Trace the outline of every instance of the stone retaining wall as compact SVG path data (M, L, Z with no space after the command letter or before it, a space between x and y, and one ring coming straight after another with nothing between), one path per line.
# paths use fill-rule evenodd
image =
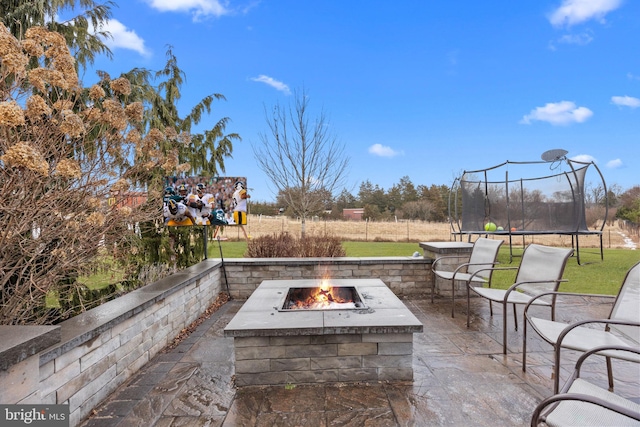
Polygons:
M25 351L22 357L0 368L0 402L4 404L69 404L71 426L76 425L89 415L91 410L142 367L210 306L220 292L228 290L234 299L246 299L263 280L314 278L325 275L342 278L378 277L399 297L427 295L431 288L429 269L431 260L411 257L390 258L284 259L226 259L223 267L220 259L209 259L176 274L122 296L64 322L53 329L56 334L53 345L35 354ZM21 352L21 346L32 348L25 342L16 344L19 339L4 339L0 346L0 359ZM2 326L0 336L21 336L20 327Z
M340 258L250 259L237 259L225 260L226 274L230 284L230 293L233 298L240 299L247 299L263 280L277 280L312 279L322 277L329 277L337 279L379 278L400 298L430 295L431 289L431 279L430 266L433 260L420 257L389 257L351 258L346 257Z
M412 358L413 352L413 333L399 333L397 334L367 334L255 337L234 337L236 376L236 382L238 386L274 384L322 383L413 380Z
M58 328L57 343L38 353L0 371L0 402L6 404L68 404L70 412L70 425L75 426L88 416L91 410L142 367L213 303L221 289L221 273L219 260L205 260L197 265L127 294L61 323ZM22 328L40 328L36 326L2 326L3 334L11 334L11 327L15 330L14 334L21 334ZM4 349L0 342L0 355L17 349Z

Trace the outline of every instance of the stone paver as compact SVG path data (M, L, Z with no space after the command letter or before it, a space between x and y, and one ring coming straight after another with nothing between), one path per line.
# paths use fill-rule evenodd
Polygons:
M424 325L424 332L414 334L413 381L392 383L266 386L235 388L233 382L234 369L233 338L225 338L222 331L242 305L242 301L231 300L199 326L195 332L174 349L158 355L135 376L95 409L94 414L81 425L85 427L141 426L166 427L189 426L428 426L512 426L527 425L535 404L550 394L553 386L551 377L552 349L532 333L528 345L528 369L525 374L521 368L522 337L509 322L509 355L502 355L502 311L497 307L491 320L486 300L473 299L470 329L466 327L466 301L457 302L455 319L450 317L450 299L437 299L433 304L428 300L404 300L405 304ZM640 372L636 368L614 362L615 378L623 378L615 390L639 401ZM586 316L607 317L611 301L591 299L571 308L571 318ZM588 376L606 386L604 361L596 358L587 369ZM562 378L566 379L579 353L564 352Z

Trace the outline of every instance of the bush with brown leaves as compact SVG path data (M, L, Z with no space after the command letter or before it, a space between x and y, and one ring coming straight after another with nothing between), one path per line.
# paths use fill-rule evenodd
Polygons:
M307 236L303 238L296 238L287 232L277 234L272 234L259 237L249 241L245 255L247 258L290 258L313 257L342 257L346 255L340 239L336 236L322 235Z

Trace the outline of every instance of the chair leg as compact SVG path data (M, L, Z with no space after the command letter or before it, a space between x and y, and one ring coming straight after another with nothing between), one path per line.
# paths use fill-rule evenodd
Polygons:
M516 304L513 304L514 319L515 329L517 332L518 328L517 315ZM505 314L506 316L506 313Z
M554 384L554 394L557 394L559 391L559 386L560 380L559 376L560 372L561 347L556 343L554 345L554 364L553 368Z
M614 391L614 384L611 359L610 357L605 357L606 361L609 385L609 391L612 392Z
M454 318L455 302L455 279L452 279L452 306L451 317Z
M503 354L506 355L507 353L507 304L503 302Z
M526 318L527 317L523 318L523 347L522 354L523 352L522 363L522 371L526 373L526 355L527 335L527 322Z
M432 278L431 285L431 303L434 303L434 299L435 287L436 276L432 269L431 274L431 280Z
M470 292L469 285L467 285L467 328L471 327L470 326Z

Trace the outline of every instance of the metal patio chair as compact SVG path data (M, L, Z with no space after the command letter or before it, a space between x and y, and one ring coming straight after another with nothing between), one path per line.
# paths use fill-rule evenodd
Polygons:
M466 282L470 281L481 284L486 283L490 286L493 270L490 268L497 264L496 260L500 246L505 242L502 240L495 240L484 238L478 238L475 242L473 246L469 261L460 265L453 271L446 271L439 267L442 262L454 258L461 258L464 256L445 256L435 259L431 266L434 277L432 281L431 302L433 303L434 298L436 277L438 277L451 282L452 292L452 317L454 317L455 299L455 281L457 280Z
M467 328L470 324L470 290L484 298L489 300L491 317L493 313L492 302L500 303L503 308L503 353L507 354L507 305L512 303L514 314L515 331L518 327L516 305L524 305L528 303L536 296L547 291L556 291L563 280L562 278L568 258L572 255L574 249L559 248L540 245L531 243L527 246L523 253L520 265L518 266L515 281L508 289L497 289L489 287L475 286L476 282L469 280L467 287ZM537 299L532 304L539 306L548 306L551 310L551 319L555 321L555 295L545 299ZM493 268L494 270L515 269L516 268Z
M583 362L591 355L606 352L625 352L629 354L628 359L640 360L640 349L635 349L613 346L606 346L595 348L583 354L577 361L574 372L561 391L545 399L537 405L533 413L530 425L536 427L540 424L551 427L578 426L586 427L591 426L597 427L612 426L618 427L625 426L640 426L640 404L604 389L580 377L580 372Z
M553 369L555 377L554 392L559 388L560 361L562 348L585 352L597 346L614 345L625 347L640 348L640 262L637 262L627 273L607 319L587 319L568 324L535 317L529 314L529 305L525 306L524 315L523 342L523 359L522 370L526 371L527 324L530 324L539 336L554 347L554 365ZM609 376L609 388L613 390L613 383L610 357L627 359L635 356L617 352L604 352ZM608 296L566 292L548 292L540 296L591 296L606 297ZM535 304L535 300L530 302Z

